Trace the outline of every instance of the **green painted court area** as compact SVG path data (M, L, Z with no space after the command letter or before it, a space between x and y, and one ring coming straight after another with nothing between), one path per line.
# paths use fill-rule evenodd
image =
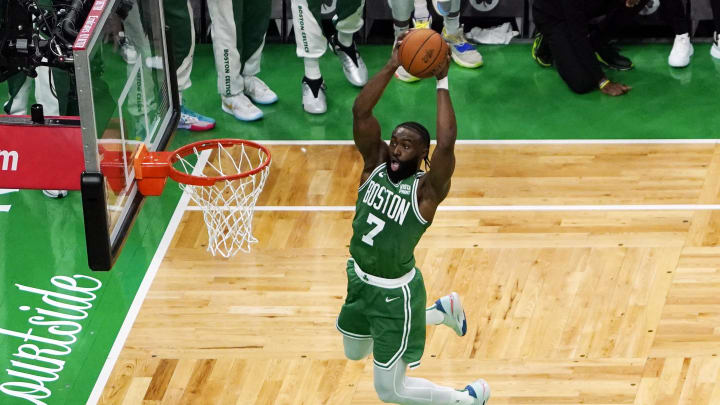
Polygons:
M585 95L572 94L553 69L540 68L530 57L530 43L507 46L480 46L486 65L473 71L453 65L450 74L450 84L458 121L460 139L641 139L720 138L720 117L717 113L717 98L720 93L720 62L709 56L710 44L696 44L692 64L684 69L670 68L666 63L671 44L626 45L623 52L634 61L636 68L628 72L608 71L609 78L633 86L628 96L613 98L597 92ZM261 76L281 99L276 105L260 107L266 115L262 121L250 124L242 123L221 111L211 45L199 45L196 49L191 88L184 94L188 107L216 119L218 123L215 131L199 135L193 134L192 139L223 137L240 137L257 140L270 139L348 140L352 138L350 110L358 89L346 82L337 59L330 51L325 54L320 65L328 88L328 113L320 116L305 114L301 106L302 61L296 57L294 45L269 43L265 49ZM416 119L430 128L434 128L434 82L430 80L409 84L393 80L378 107L377 116L385 129L399 122ZM385 45L360 45L360 51L372 75L386 62L391 47ZM4 85L0 83L0 103L7 98Z
M161 240L182 192L171 181L161 198L147 198L117 264L110 273L92 273L87 266L80 194L75 192L63 200L48 200L38 190L0 191L0 280L3 286L0 315L0 405L27 404L29 396L48 404L83 404L87 400ZM450 75L451 92L458 119L459 138L468 140L501 139L642 139L720 138L718 106L720 91L720 63L708 56L709 44L697 44L691 66L681 71L667 67L668 44L627 46L624 53L636 63L636 69L627 73L610 72L609 77L635 87L628 96L613 99L597 92L580 96L570 92L554 70L540 68L530 57L530 44L520 44L503 47L480 47L487 65L474 71L453 66ZM256 123L241 123L221 111L211 50L207 44L197 47L192 88L184 94L188 107L217 119L217 129L204 134L177 132L170 149L199 139L230 137L265 140L352 140L351 106L358 90L346 82L334 54L327 53L321 63L327 87L329 113L319 117L304 113L301 106L302 61L295 57L294 45L267 45L261 77L280 95L278 104L262 108L266 118ZM433 130L435 117L434 80L407 85L394 79L376 111L386 134L398 122L416 119ZM359 47L371 73L382 67L389 53L389 46L367 45ZM7 87L0 84L0 102L6 101Z

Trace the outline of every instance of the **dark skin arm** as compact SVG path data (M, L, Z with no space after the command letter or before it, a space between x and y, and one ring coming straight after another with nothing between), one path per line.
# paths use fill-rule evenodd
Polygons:
M421 178L418 191L418 201L420 213L426 221L432 221L438 206L448 195L451 183L451 177L455 168L454 148L457 135L457 129L456 118L448 90L437 89L437 125L436 136L437 144L433 152L431 160L431 168L427 174ZM446 61L435 74L438 80L447 77L450 61L449 51Z
M398 54L398 48L405 36L401 34L390 59L384 67L374 76L369 80L355 100L353 107L353 134L355 144L364 159L364 165L360 183L364 183L375 168L382 163L387 161L389 156L389 147L381 138L381 128L376 118L373 114L373 110L400 64Z

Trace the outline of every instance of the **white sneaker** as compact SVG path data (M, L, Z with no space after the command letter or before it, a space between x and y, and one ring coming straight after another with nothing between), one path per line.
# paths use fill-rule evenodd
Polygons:
M444 27L442 33L443 39L447 42L451 49L451 55L456 64L466 68L476 68L483 65L483 60L482 56L476 48L465 39L464 32L464 27L461 25L458 30L458 33L454 35L449 35Z
M163 62L161 57L159 56L154 56L150 57L146 57L145 62L147 67L153 69L159 70L163 70Z
M355 42L352 43L350 47L345 47L340 44L335 35L334 35L329 38L328 43L329 48L335 53L342 65L344 74L347 80L353 85L358 87L362 87L368 82L368 71L366 66L358 51Z
M444 314L444 318L442 323L453 329L458 336L464 336L467 331L467 325L464 310L459 296L455 291L450 294L442 297L435 302L435 308Z
M47 197L55 199L59 199L67 196L69 191L65 190L43 190L43 194Z
M410 83L413 82L419 81L420 79L410 74L405 70L403 66L399 66L394 75L398 79L404 82Z
M474 398L474 405L485 405L490 397L490 388L488 383L483 379L478 379L478 380L466 386L465 390L467 391L470 396Z
M235 96L226 98L223 97L222 106L222 110L229 114L233 115L237 119L243 121L253 121L258 120L263 117L262 111L258 108L243 94L240 94Z
M278 99L277 95L260 79L255 76L244 77L244 94L250 98L253 102L265 105L275 103Z
M322 78L318 79L318 80L322 81L320 86L317 90L317 95L313 90L310 85L311 80L304 76L301 84L302 90L302 103L305 111L311 114L323 114L327 111L326 90L326 86Z
M403 66L399 66L394 74L395 77L400 80L407 83L415 82L420 80L420 78L414 76L409 73L405 70ZM394 49L397 41L397 38L393 44L393 49Z
M138 55L137 51L133 45L129 42L122 31L118 33L120 49L119 51L121 55L125 62L129 64L133 64L137 62Z
M680 35L676 35L673 46L668 58L668 64L672 67L680 68L688 66L692 55L693 55L694 51L693 47L690 41L689 34L687 33Z
M720 32L714 32L713 37L713 44L710 50L710 52L711 56L717 59L720 59Z

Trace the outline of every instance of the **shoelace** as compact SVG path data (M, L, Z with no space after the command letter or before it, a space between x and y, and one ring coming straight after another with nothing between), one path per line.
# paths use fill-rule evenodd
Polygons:
M250 92L253 92L257 94L270 94L271 91L268 86L261 82L260 81L260 80L256 78L251 81L251 88Z

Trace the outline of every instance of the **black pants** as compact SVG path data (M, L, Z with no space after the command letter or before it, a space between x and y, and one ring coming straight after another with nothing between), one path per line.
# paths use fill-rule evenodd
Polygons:
M690 19L686 9L686 3L682 0L661 0L659 11L661 15L671 26L675 34L678 35L689 33L690 29Z
M602 75L599 64L594 56L594 50L607 45L608 41L616 35L620 28L629 25L636 14L644 7L648 0L643 0L637 6L630 8L619 2L607 9L605 16L599 23L591 27L589 39L593 49L586 49L580 44L570 39L568 22L544 15L537 10L533 10L536 24L538 30L548 42L555 66L559 74L573 92L583 94L597 89Z
M660 11L662 16L672 27L675 34L680 35L685 33L689 33L691 28L689 15L686 11L686 6L682 0L662 0L660 4ZM715 31L720 33L720 0L693 0L696 1L710 1L713 13Z

